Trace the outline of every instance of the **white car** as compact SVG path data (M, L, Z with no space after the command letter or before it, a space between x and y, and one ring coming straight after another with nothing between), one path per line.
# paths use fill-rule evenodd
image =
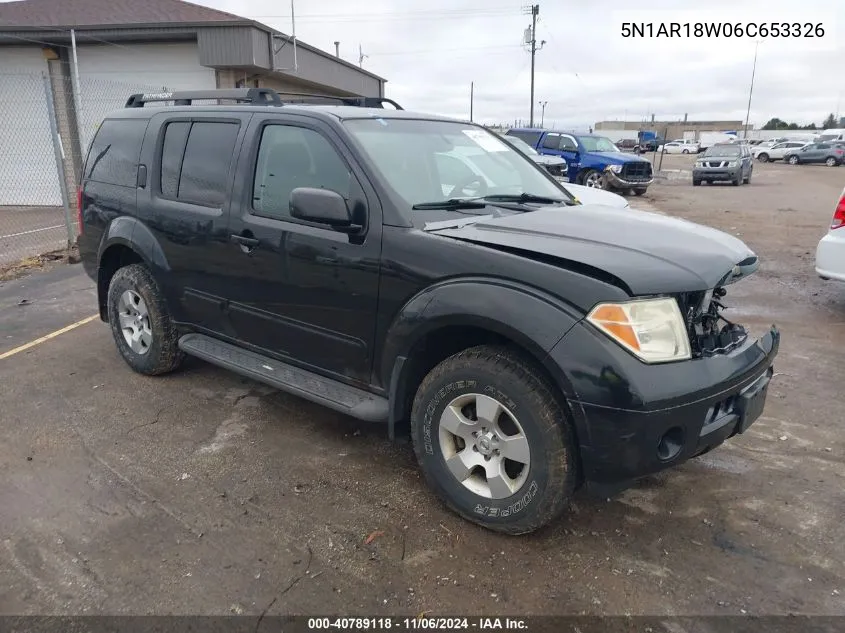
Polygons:
M802 141L786 141L774 145L770 147L755 147L752 151L753 156L760 162L766 162L778 160L782 160L788 151L801 148L809 144Z
M841 195L834 213L828 233L822 238L817 247L815 269L820 278L841 281L845 281L845 188Z
M657 151L662 151L668 154L696 154L699 152L699 148L698 144L692 142L676 141L671 141L659 147Z

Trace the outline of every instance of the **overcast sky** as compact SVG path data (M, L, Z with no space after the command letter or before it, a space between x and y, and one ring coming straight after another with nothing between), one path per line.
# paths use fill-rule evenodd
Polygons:
M845 0L820 0L614 0L583 2L570 0L541 0L537 39L547 41L536 57L535 102L546 100L545 123L572 126L591 125L598 120L621 119L641 120L653 113L660 119L715 119L744 120L756 41L750 38L624 39L621 34L622 22L716 22L822 22L825 33L821 38L781 38L760 41L750 122L759 126L774 116L790 121L819 124L831 112L845 113ZM406 108L468 118L470 82L475 81L475 119L485 122L509 122L529 115L530 55L520 44L530 19L518 0L371 0L357 13L351 0L295 0L297 38L331 52L339 39L342 58L357 64L359 43L365 55L364 68L388 79L387 94ZM205 4L260 21L286 33L291 33L290 4L287 0L194 0Z

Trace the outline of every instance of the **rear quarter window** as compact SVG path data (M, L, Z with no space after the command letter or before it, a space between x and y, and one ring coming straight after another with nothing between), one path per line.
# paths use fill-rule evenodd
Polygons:
M517 137L527 143L532 147L536 148L538 142L542 135L542 132L518 131L509 130L506 135Z
M101 124L90 147L83 172L83 178L107 184L129 187L136 187L137 169L142 143L148 122L144 119L108 119Z

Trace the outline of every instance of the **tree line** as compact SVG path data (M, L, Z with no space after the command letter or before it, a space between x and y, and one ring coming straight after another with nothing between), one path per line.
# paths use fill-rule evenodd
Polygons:
M806 125L800 125L793 122L789 123L779 118L775 117L769 120L761 129L765 130L822 130L837 127L837 121L833 113L830 113L819 128L815 123L810 123Z

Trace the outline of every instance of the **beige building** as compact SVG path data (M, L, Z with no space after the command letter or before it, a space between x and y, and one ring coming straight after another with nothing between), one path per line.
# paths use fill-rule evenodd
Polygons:
M652 131L660 136L668 139L683 138L697 138L700 132L733 131L742 131L745 124L741 121L697 121L693 120L679 121L617 121L601 121L596 123L594 127L595 132L599 134L602 130L625 131L631 131L635 133L639 131Z

